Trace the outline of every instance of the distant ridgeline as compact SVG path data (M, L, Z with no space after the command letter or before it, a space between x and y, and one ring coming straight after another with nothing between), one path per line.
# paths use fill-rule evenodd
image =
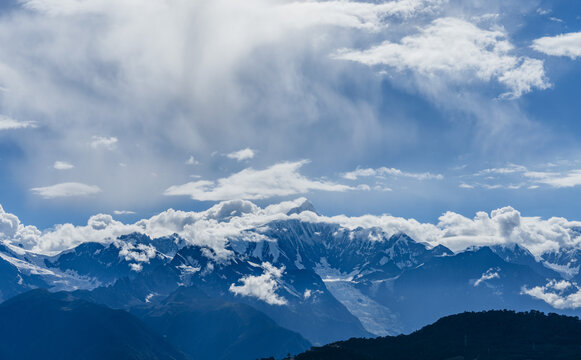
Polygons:
M581 321L576 317L563 316L552 313L548 315L535 311L518 313L506 311L469 312L446 317L409 335L380 337L374 339L354 338L320 347L316 347L297 356L286 359L303 360L445 360L478 359L502 360L533 359L581 359Z

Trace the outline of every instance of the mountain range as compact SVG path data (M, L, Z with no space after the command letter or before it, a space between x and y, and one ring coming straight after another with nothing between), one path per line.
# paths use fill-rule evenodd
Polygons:
M273 355L278 358L302 352L313 345L318 346L355 337L367 338L412 332L444 316L463 312L496 309L555 311L576 316L576 311L544 298L548 293L565 299L576 292L576 274L569 276L562 268L573 268L581 253L570 248L537 256L518 244L472 247L456 253L442 245L433 246L416 240L402 232L389 233L377 227L345 227L333 222L317 221L316 210L308 201L303 201L265 223L244 227L236 231L223 231L226 225L231 227L250 210L247 202L226 202L213 209L211 223L220 241L189 240L177 233L158 237L150 237L144 232L135 232L97 242L88 241L59 253L43 253L27 249L7 240L0 242L0 298L5 309L32 301L43 302L58 309L97 306L100 311L122 311L127 316L128 326L140 326L159 342L166 353L189 359L251 359ZM50 292L28 291L41 288ZM59 302L70 302L75 306L63 305Z

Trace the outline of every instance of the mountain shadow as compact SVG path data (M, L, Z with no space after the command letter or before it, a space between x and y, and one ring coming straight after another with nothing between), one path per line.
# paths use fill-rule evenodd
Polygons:
M17 296L8 300L0 305L0 359L5 360L17 359L22 360L32 359L61 360L93 360L108 359L131 360L186 360L185 356L175 349L160 336L152 331L133 315L121 310L114 310L72 297L69 293L50 293L45 290L37 289Z

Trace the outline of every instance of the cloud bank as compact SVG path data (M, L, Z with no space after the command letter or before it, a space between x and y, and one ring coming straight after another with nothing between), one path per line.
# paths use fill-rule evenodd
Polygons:
M306 199L300 198L261 208L251 202L243 200L226 201L200 212L188 212L170 209L150 218L126 224L106 214L93 215L84 226L64 224L42 231L33 226L24 226L15 215L1 211L0 216L0 239L42 253L51 253L71 248L85 242L112 242L119 236L135 232L143 233L155 238L178 234L189 243L211 248L218 258L228 258L231 254L226 245L234 238L244 241L271 241L259 231L254 231L273 221L291 219L296 219L307 222L336 224L347 229L374 228L385 233L387 237L404 232L417 241L434 246L441 244L457 252L473 246L484 246L517 244L528 249L536 256L564 248L581 248L580 222L555 217L547 219L521 216L520 212L510 207L501 208L488 213L479 211L472 219L453 212L445 212L436 224L422 223L416 220L386 215L369 215L350 217L343 215L328 217L308 211L287 215L290 211L303 205Z

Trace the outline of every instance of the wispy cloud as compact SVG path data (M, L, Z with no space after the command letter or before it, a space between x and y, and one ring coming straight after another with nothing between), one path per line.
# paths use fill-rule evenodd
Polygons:
M499 271L500 273L500 268L490 268L484 273L483 273L481 277L475 281L474 282L472 286L477 287L481 284L486 282L487 281L500 278Z
M356 180L361 177L379 177L384 176L405 177L412 178L418 180L430 180L434 179L441 180L445 177L441 174L433 174L429 172L419 173L415 173L407 172L393 168L381 167L376 169L370 168L365 168L363 169L359 168L353 171L343 174L343 178L350 180Z
M33 128L37 127L35 123L30 121L19 121L12 118L6 116L0 115L0 131L5 130L23 129L26 128Z
M429 77L445 78L452 82L468 83L476 79L486 82L494 79L510 90L503 96L510 97L518 97L535 89L547 89L550 85L546 78L542 60L515 56L510 53L514 47L507 39L506 33L501 30L487 30L479 28L473 24L463 20L454 18L441 18L435 20L432 24L420 30L418 34L406 36L398 43L388 41L366 50L343 49L335 54L334 58L358 62L369 66L386 65L398 71L410 70Z
M172 186L165 191L164 195L184 195L189 196L196 200L208 201L215 201L237 199L263 199L280 196L287 196L306 193L310 191L322 191L341 192L355 189L349 186L326 181L309 179L299 172L300 168L309 161L303 161L279 163L263 170L256 170L252 168L245 169L228 177L219 179L217 181L201 180L180 185Z
M238 161L248 160L254 158L255 154L255 151L249 148L246 148L241 150L230 153L226 155L228 158L237 160Z
M481 170L474 174L474 176L480 176L492 174L509 174L521 172L526 172L527 170L528 169L524 166L515 164L509 164L505 167L497 168L490 168Z
M537 189L542 185L547 185L554 188L569 188L581 185L581 169L564 169L558 172L555 164L550 163L535 167L542 170L531 170L523 165L510 164L505 167L482 169L471 176L482 178L481 180L473 183L462 182L459 186L465 188L504 189L519 189L524 188L532 190ZM552 171L545 171L548 169Z
M34 193L46 199L49 199L63 197L71 197L93 195L98 193L102 191L98 186L75 182L65 182L67 183L62 183L44 187L38 187L29 189Z
M186 165L196 165L200 163L196 160L194 156L190 156L185 162Z
M124 210L115 210L112 212L116 215L131 215L136 213L134 211Z
M74 168L74 165L68 162L64 161L55 161L53 165L53 168L57 170L68 170Z
M119 140L115 137L110 137L94 136L93 135L91 143L90 141L90 146L95 149L102 148L104 148L108 150L114 150L118 141Z
M531 178L534 182L548 185L555 188L568 188L577 186L581 185L581 169L575 169L564 173L550 172L529 172L525 173L525 176Z

